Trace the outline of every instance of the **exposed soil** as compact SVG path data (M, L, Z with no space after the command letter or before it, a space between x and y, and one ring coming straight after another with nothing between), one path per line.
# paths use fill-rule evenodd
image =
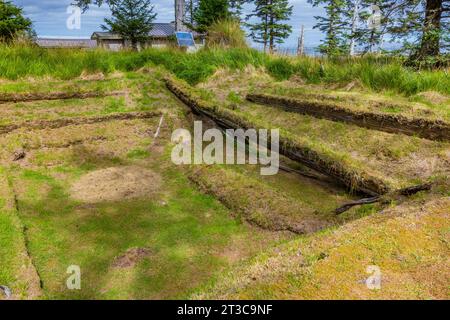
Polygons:
M132 248L127 250L124 254L118 257L114 260L112 264L113 268L128 268L133 267L138 263L144 259L144 258L149 256L153 253L150 249L146 248Z
M429 102L436 104L442 104L450 101L450 97L444 95L438 92L432 91L428 91L418 94L418 96L423 98Z
M311 101L287 98L263 94L249 94L246 100L256 103L279 107L287 111L295 112L321 118L354 124L363 127L391 133L399 133L414 136L418 136L433 140L437 140L450 141L450 124L443 121L435 120L435 121L419 118L411 118L400 115L392 115L377 113L356 111L345 108L338 105L324 102L320 103Z
M106 77L105 77L104 73L100 72L98 73L92 74L85 72L83 72L80 76L79 78L82 80L87 81L98 81L105 80Z
M73 199L87 203L92 203L122 201L125 199L132 199L154 195L160 188L162 181L160 175L150 170L135 166L127 167L115 167L94 171L84 176L72 186L70 192Z

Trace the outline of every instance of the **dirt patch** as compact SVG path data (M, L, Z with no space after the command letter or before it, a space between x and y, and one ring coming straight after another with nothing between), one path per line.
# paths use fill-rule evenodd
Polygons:
M128 268L133 267L138 263L141 261L146 257L150 256L152 253L151 249L145 248L132 248L127 250L124 254L114 259L113 264L112 263L113 268Z
M70 191L72 198L87 203L92 203L116 201L146 197L153 195L158 191L162 183L160 175L150 170L135 166L128 167L113 167L92 172L84 176L73 185Z
M434 104L443 104L449 101L450 101L450 97L444 95L434 91L428 91L426 92L425 92L418 94L418 96Z
M229 94L231 92L244 97L248 92L249 87L259 88L270 83L272 79L263 69L248 65L241 71L234 71L227 69L219 69L209 78L207 82L199 84L198 87L208 90L213 90L219 99L226 101ZM246 86L242 85L245 82Z
M355 80L347 84L344 88L345 91L355 91L359 90L360 91L364 88L362 84L359 80Z
M105 76L102 72L91 74L85 71L84 70L80 76L80 79L86 81L98 81L105 80Z

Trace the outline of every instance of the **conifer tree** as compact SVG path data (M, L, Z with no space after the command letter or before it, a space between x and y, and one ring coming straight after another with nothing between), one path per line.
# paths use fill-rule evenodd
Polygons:
M232 17L236 18L240 20L243 12L243 7L245 3L248 3L252 1L253 0L229 0L230 14L231 12Z
M350 55L354 54L357 46L362 53L375 52L380 50L384 37L387 31L389 17L386 13L390 7L389 1L381 0L347 0L347 3L343 15L344 22L346 26L346 31L345 33L349 43L349 51Z
M186 8L185 13L186 11L185 18L185 23L192 28L192 27L194 24L194 15L198 7L198 0L187 0L186 3Z
M289 5L289 0L255 0L255 8L251 14L247 16L247 19L256 18L256 22L247 24L250 30L250 35L255 42L263 44L265 52L268 48L270 52L273 52L275 48L275 44L283 43L285 39L289 36L292 31L292 28L289 24L285 23L291 16L293 11L293 7Z
M450 40L450 0L401 0L392 5L394 9L392 24L389 28L390 33L397 39L402 39L404 43L404 48L409 50L410 54L411 62L418 61L418 62L429 59L435 59L443 52L449 48Z
M229 6L228 0L199 0L198 6L194 13L195 29L201 32L206 32L211 25L215 22L226 19L230 17Z
M308 0L314 6L323 6L326 12L326 16L316 16L317 24L313 27L320 30L325 34L325 38L319 48L320 52L328 56L338 56L346 53L347 51L348 44L346 40L345 27L345 23L342 18L345 7L345 0Z
M30 19L24 17L22 8L16 6L9 1L0 0L0 41L10 42L12 40L18 35L21 34L32 35L32 23Z
M106 18L105 21L105 25L102 25L102 28L111 32L119 34L125 39L130 41L133 49L137 51L137 46L139 42L144 42L148 39L149 33L153 27L152 23L158 14L153 12L154 7L151 3L151 0L114 0L114 4L110 5L112 15L112 19Z

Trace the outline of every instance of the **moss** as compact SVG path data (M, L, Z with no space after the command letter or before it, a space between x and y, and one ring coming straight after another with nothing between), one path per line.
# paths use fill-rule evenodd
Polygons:
M448 200L431 195L424 201L415 201L385 210L381 214L371 216L349 224L330 233L323 233L292 241L279 247L276 254L262 254L248 263L225 274L217 283L193 297L202 299L231 299L244 297L248 299L428 299L446 299L448 295L448 271L448 246L441 240L448 235L448 215L450 204ZM366 285L366 281L373 273L369 272L368 266L376 266L381 272L381 290L370 290Z

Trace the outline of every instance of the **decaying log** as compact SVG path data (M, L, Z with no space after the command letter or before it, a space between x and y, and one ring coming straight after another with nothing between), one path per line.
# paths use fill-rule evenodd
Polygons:
M18 161L26 157L26 153L25 150L22 149L15 151L13 154L12 160L13 162Z
M40 120L28 121L23 123L7 125L0 126L0 134L5 134L22 128L27 129L54 129L72 125L92 124L117 120L123 120L146 119L157 117L163 114L160 112L128 112L126 113L117 113L111 114L104 116L86 117L63 118L52 120Z
M335 212L338 215L343 213L347 211L356 206L371 204L375 203L380 202L384 199L394 198L398 198L398 196L403 196L408 197L416 194L423 191L429 191L433 188L431 183L425 183L427 184L422 184L398 190L390 194L383 196L379 196L368 198L366 198L348 203L336 209Z
M371 204L378 202L381 200L381 197L379 196L376 197L366 198L348 203L342 206L335 210L335 213L339 215L347 211L356 206L362 205Z
M399 190L399 194L403 195L404 196L410 196L422 191L430 191L432 187L432 184L430 183L426 183L428 184L424 184L410 187Z
M121 91L106 92L94 91L89 91L87 92L61 92L39 93L34 93L12 94L0 94L0 104L5 103L30 102L36 101L57 100L80 99L96 98L100 98L110 96L118 96L126 94Z

